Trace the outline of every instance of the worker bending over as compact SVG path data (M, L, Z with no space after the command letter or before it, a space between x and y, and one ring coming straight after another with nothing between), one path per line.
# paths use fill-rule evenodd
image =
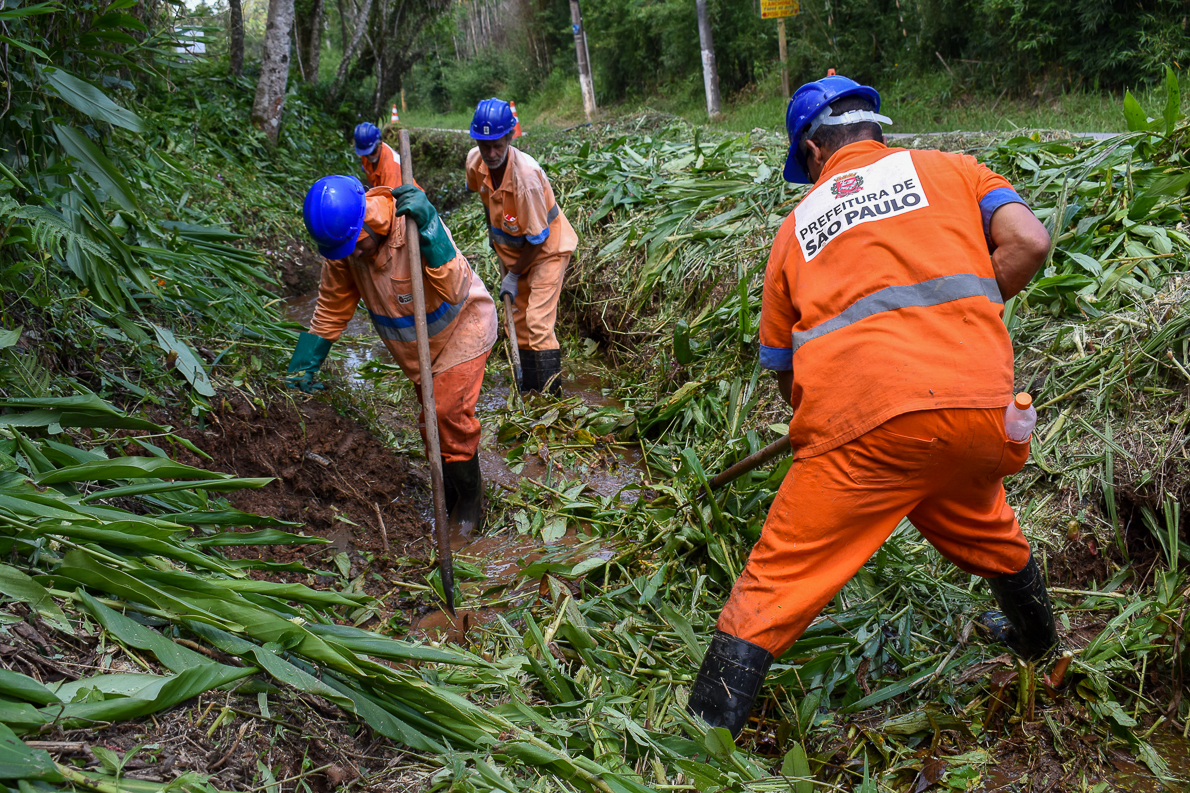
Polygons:
M482 484L477 453L481 430L475 412L487 358L498 332L494 302L419 187L411 186L365 190L353 176L326 176L315 183L306 196L303 209L306 226L325 258L317 302L309 333L301 334L289 365L290 384L308 392L321 387L313 378L353 315L361 297L384 344L421 395L409 255L405 217L411 217L417 224L424 275L426 312L447 506L452 527L463 535L483 530ZM425 441L424 409L418 421Z
M1006 497L1002 479L1024 466L1030 446L1006 436L1005 412L1014 395L1013 349L1002 319L1004 301L1024 288L1049 254L1050 235L1005 179L966 155L885 147L878 92L839 75L801 86L787 108L790 148L784 173L787 181L814 185L784 222L773 244L764 283L760 338L760 365L775 371L783 398L794 408L788 430L795 457L768 513L762 533L724 608L688 701L691 711L737 735L745 724L770 664L793 644L829 601L878 549L905 516L947 558L964 571L986 578L1011 627L999 636L1021 656L1037 660L1058 643L1051 606L1040 571Z
M400 157L389 145L381 141L381 131L376 125L365 122L356 126L354 134L356 154L360 156L362 167L372 188L383 187L395 188L403 184L400 168Z
M478 193L488 215L489 240L506 272L500 288L501 300L506 293L513 299L513 313L522 369L521 390L561 394L561 352L555 332L557 307L567 263L577 244L576 233L556 202L551 186L538 161L510 145L516 122L508 102L493 98L479 102L469 132L478 145L469 151L466 162L467 190Z

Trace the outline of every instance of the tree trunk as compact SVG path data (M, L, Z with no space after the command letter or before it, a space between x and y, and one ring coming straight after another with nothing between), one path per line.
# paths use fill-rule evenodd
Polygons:
M251 117L254 125L264 130L271 142L276 142L279 132L286 91L290 59L290 32L294 22L294 0L270 0L263 47L261 72L255 95Z
M237 78L242 75L244 52L244 30L241 0L229 0L229 48L231 73Z
M297 48L298 61L302 79L307 82L317 81L324 10L324 0L299 0L295 5L295 36Z
M597 111L585 28L582 23L582 18L579 0L571 0L569 2L578 63L579 78L585 114L589 123Z
M355 20L354 29L348 46L345 51L328 95L328 100L332 102L338 97L352 60L355 56L367 25L372 4L372 0L363 0L360 11Z
M719 87L712 35L706 0L696 0L699 33L708 116L712 119L716 119L721 113Z
M307 43L308 47L307 67L311 75L310 80L315 82L318 78L320 62L321 44L325 15L325 0L316 0L316 8L309 38Z

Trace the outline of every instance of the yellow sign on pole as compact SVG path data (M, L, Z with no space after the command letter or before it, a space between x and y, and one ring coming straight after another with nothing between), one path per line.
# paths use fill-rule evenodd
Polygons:
M800 12L800 5L799 0L759 0L761 16L762 19L775 19L798 15Z

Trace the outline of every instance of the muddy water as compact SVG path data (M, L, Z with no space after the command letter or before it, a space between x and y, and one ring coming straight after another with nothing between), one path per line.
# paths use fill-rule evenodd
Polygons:
M483 605L476 609L461 608L454 619L441 610L428 613L414 624L412 634L466 645L470 632L495 619L497 614L536 595L546 583L540 579L528 580L521 575L524 568L540 560L570 564L595 556L610 558L612 554L596 539L578 536L573 529L554 543L544 544L537 538L501 534L478 537L452 537L452 549L457 560L476 566L485 577L470 581L456 574L456 585L466 600L479 599ZM618 446L593 456L577 470L571 470L542 455L531 455L519 462L515 471L505 461L506 450L495 441L499 412L505 409L509 388L506 378L499 377L480 394L476 412L485 429L479 450L481 471L486 482L507 490L515 490L522 478L556 483L559 474L570 480L582 479L594 493L609 497L620 493L625 503L637 499L635 489L623 490L643 482L642 455L637 447ZM342 363L353 386L362 387L366 382L356 373L371 360L393 363L392 357L375 334L367 311L357 310L336 347L345 354ZM591 408L622 405L603 394L598 377L581 375L563 381L564 398L576 398ZM286 313L289 319L308 327L317 301L316 293L288 299Z

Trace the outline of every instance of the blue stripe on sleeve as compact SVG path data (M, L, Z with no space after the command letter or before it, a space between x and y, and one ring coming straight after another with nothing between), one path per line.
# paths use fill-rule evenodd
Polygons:
M979 203L984 233L989 249L994 249L990 233L990 226L993 214L999 208L1007 204L1018 203L1028 206L1026 202L1011 188L997 188L986 194Z
M524 239L529 243L535 245L540 245L548 238L550 231L547 226L540 234L534 235L526 235Z
M777 371L793 371L793 349L771 347L760 344L760 364L762 368Z

